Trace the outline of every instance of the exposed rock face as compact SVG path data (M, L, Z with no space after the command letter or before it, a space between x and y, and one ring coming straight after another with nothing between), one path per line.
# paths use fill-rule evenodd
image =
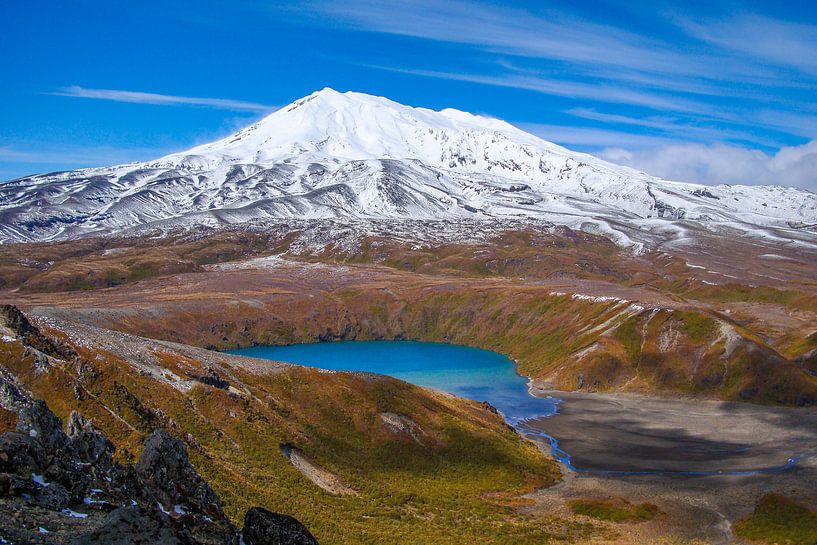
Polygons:
M397 414L389 412L383 412L378 415L383 426L393 435L406 437L420 445L424 444L425 433L422 428L407 416Z
M66 360L76 355L72 349L66 346L53 342L41 333L16 306L5 304L0 306L0 327L4 328L11 332L14 336L19 337L28 349L32 349L44 355Z
M317 542L304 525L292 517L287 515L276 514L262 508L255 507L250 509L245 516L242 536L245 545L317 545Z
M21 391L13 377L0 368L0 407L12 412L18 413L25 407L31 404L31 399Z
M190 464L186 449L180 441L163 430L154 431L148 438L136 467L123 466L113 461L114 445L89 422L75 411L69 415L65 433L60 421L42 401L34 400L18 386L13 377L0 368L0 407L18 414L17 429L0 435L0 542L83 545L239 545L239 532L224 514L219 497ZM301 524L291 517L274 514L262 509L253 509L247 516L252 541L244 540L249 545L284 544L316 544L315 540Z
M194 376L195 380L207 385L222 389L226 389L229 388L229 382L221 377L214 369L208 367L205 374L196 376Z
M91 421L87 420L75 411L71 411L66 427L72 454L79 462L99 466L107 467L112 465L112 457L114 450L113 444L102 434L95 429Z
M483 400L480 404L481 407L486 410L493 414L498 415L500 414L497 408L488 402Z
M219 514L221 510L220 500L208 485L196 472L189 463L186 450L180 441L163 430L157 430L151 434L145 443L143 452L136 466L137 475L144 480L160 502L167 506L173 506L182 501L190 502L191 507L196 507L215 515Z
M35 439L47 452L52 453L64 448L68 442L68 438L62 429L61 421L51 412L43 401L38 400L25 407L18 413L19 421L17 427L17 432Z

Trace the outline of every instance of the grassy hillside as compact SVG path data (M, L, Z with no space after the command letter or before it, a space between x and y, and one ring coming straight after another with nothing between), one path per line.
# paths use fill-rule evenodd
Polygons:
M230 516L237 517L253 504L297 515L324 544L369 543L542 543L593 535L594 526L551 518L520 515L510 508L515 496L555 482L560 474L556 464L506 426L500 417L476 403L432 392L392 379L359 374L327 373L305 368L237 364L234 357L208 356L206 363L174 347L97 331L49 329L49 335L77 349L77 360L64 363L54 360L46 371L34 365L34 356L18 342L0 344L0 363L64 419L73 408L88 416L116 442L119 458L133 461L146 434L157 427L164 427L187 442L194 465L219 493ZM313 460L357 491L355 495L331 496L310 482L285 459L278 447L284 443L295 445ZM384 425L381 413L403 414L421 430L419 441ZM194 378L216 373L230 385L211 386Z
M733 400L808 406L817 402L817 379L804 363L784 358L757 335L725 315L684 304L661 308L647 308L608 298L575 297L548 288L508 282L461 281L383 276L357 285L349 270L338 285L317 280L312 287L295 279L239 273L202 275L195 288L217 292L217 296L203 301L185 290L184 284L174 286L174 291L152 300L148 284L134 298L146 297L143 312L93 311L96 322L144 336L208 347L227 348L257 344L281 344L319 340L404 338L457 343L498 351L516 359L520 372L553 387L568 390L603 391L626 390L652 393L685 394ZM106 298L101 296L92 307L106 307ZM251 301L244 295L251 289Z
M0 271L8 285L18 290L6 296L27 307L66 306L95 323L148 337L216 348L340 339L407 338L465 344L499 351L517 360L521 372L549 386L569 390L605 391L628 390L791 405L811 405L817 403L817 294L807 282L792 282L790 287L763 285L735 280L718 284L700 278L702 267L690 268L684 258L662 252L631 253L604 238L557 227L548 231L509 231L482 242L413 244L381 237L363 237L355 249L330 245L320 249L299 246L299 232L280 226L263 233L194 232L162 238L91 239L55 244L26 245L26 259L14 245L0 248ZM297 258L277 259L274 266L241 263L249 258L299 250ZM807 263L785 261L786 270L800 271ZM701 255L722 250L702 248ZM211 263L233 263L213 268Z

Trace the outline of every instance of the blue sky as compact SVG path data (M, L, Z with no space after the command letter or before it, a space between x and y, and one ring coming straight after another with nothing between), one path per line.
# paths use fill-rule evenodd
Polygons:
M383 95L402 103L439 109L449 107L500 117L552 141L671 178L717 183L775 183L817 188L817 4L802 2L683 2L642 1L546 2L382 1L226 2L34 0L0 4L0 180L40 172L149 159L223 136L282 105L324 87Z

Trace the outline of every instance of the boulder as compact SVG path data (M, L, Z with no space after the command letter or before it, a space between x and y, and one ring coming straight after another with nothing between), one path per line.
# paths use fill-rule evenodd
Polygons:
M45 450L37 440L29 435L16 432L8 432L0 436L0 472L19 474L41 473L47 465L47 456Z
M259 507L253 507L245 515L242 537L244 545L318 545L317 541L302 523L290 516L274 513Z
M66 427L69 444L68 448L77 462L82 463L93 464L97 469L101 466L110 467L113 462L114 445L104 435L95 429L91 421L83 417L75 411L71 411Z
M71 500L71 495L65 487L57 483L50 483L44 486L40 486L33 498L35 504L47 509L57 511L66 508Z
M137 506L117 508L108 514L100 527L94 531L77 537L67 543L71 545L188 545L193 543L188 536L179 534L174 528L168 516L155 509L148 509Z
M5 496L18 496L30 490L31 486L31 481L13 473L0 473L0 497Z

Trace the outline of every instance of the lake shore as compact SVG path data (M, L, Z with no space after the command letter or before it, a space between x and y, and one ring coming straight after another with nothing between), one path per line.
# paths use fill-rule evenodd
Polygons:
M582 470L697 472L736 472L774 470L786 466L789 459L807 453L817 453L817 411L809 409L774 407L728 402L660 398L629 394L596 394L534 390L537 396L562 399L556 415L527 421L528 426L558 439L560 448L571 456L572 465Z
M672 471L745 471L784 465L791 456L809 450L817 452L817 411L686 399L669 399L630 394L595 394L537 390L536 395L562 399L556 415L530 421L536 429L558 438L560 447L569 454L575 467L629 471L666 469ZM581 498L624 498L631 502L652 502L664 513L653 520L637 525L609 525L616 536L608 543L698 543L717 544L740 543L731 532L732 524L749 513L760 496L772 492L780 493L817 508L817 458L805 457L787 471L739 475L639 474L603 474L565 470L565 478L554 487L542 489L525 497L532 503L521 510L530 513L571 517L567 502ZM546 449L550 449L542 437L534 437Z

